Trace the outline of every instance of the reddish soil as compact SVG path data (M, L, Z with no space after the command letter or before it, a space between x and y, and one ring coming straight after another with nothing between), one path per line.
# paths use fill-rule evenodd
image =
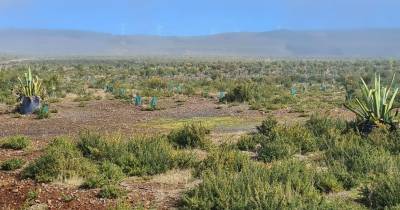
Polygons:
M55 109L59 112L51 114L51 118L39 120L31 116L20 116L9 113L0 114L0 138L15 135L23 135L31 137L33 144L30 148L24 151L19 151L4 149L0 149L0 162L13 158L22 158L28 163L40 156L42 150L52 138L61 135L74 136L84 129L88 129L103 132L120 132L127 135L138 133L151 132L153 128L135 128L137 124L160 118L174 118L179 119L197 117L226 116L262 116L261 112L248 110L247 106L241 105L232 107L219 105L215 100L198 98L170 98L159 100L161 110L151 111L143 111L130 104L115 100L104 100L84 102L86 106L80 107L78 102L66 101L62 103L51 104L50 109ZM28 207L47 207L51 209L106 209L115 204L116 200L103 199L96 197L98 190L84 190L74 186L63 186L51 183L47 184L36 183L31 180L20 180L19 175L19 170L12 172L0 171L0 209L18 209ZM177 195L185 189L186 185L181 183L134 182L122 187L128 190L128 200L134 205L140 204L146 207L155 207L159 209L169 209L177 204ZM28 199L28 192L37 192L37 198Z
M136 133L135 124L159 118L175 118L179 119L197 117L224 116L260 116L261 112L249 110L241 106L226 107L219 109L219 104L212 100L197 98L188 98L183 102L173 99L161 99L160 104L161 110L151 111L141 111L131 104L121 102L117 100L106 100L85 102L85 107L79 107L79 102L69 102L54 104L51 105L51 109L55 109L59 112L53 115L50 119L37 120L30 116L26 117L24 116L17 118L11 114L0 114L0 137L15 135L25 135L37 139L47 139L51 137L63 135L75 135L80 131L86 129L96 130L104 132L113 132L120 131L125 134Z

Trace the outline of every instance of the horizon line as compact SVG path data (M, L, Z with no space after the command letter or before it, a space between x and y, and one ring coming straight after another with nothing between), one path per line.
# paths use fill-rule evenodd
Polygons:
M37 31L50 31L79 32L100 34L116 36L124 37L135 36L141 36L164 37L191 37L214 36L227 34L250 33L265 33L285 31L292 32L324 32L347 31L354 31L377 30L400 30L400 27L366 27L344 28L330 28L322 29L324 28L318 29L293 29L285 28L275 29L260 31L229 31L212 33L208 33L192 35L187 35L181 34L183 35L175 34L177 35L149 34L143 33L121 34L109 32L98 31L82 29L54 28L33 28L11 27L0 27L0 30L19 30L24 31L22 30Z

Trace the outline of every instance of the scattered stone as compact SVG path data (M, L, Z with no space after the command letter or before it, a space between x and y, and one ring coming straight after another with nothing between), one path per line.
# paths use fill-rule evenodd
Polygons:
M36 204L31 206L27 209L30 210L45 210L49 209L47 205L45 204Z

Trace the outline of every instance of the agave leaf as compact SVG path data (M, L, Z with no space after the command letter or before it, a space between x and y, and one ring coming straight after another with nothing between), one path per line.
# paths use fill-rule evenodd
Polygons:
M365 118L365 114L354 108L346 104L344 104L345 107L355 114L360 118Z
M390 100L388 105L388 109L389 111L393 109L392 108L395 98L396 97L399 90L400 89L396 88Z

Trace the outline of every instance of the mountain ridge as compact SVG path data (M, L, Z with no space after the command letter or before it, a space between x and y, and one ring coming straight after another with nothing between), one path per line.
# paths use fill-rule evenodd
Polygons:
M71 30L27 29L0 29L0 54L5 54L41 56L146 56L158 55L179 56L236 56L259 57L400 57L400 29L391 29L319 30L300 31L284 30L261 32L230 32L218 34L199 36L168 36L146 35L116 35L98 32Z

